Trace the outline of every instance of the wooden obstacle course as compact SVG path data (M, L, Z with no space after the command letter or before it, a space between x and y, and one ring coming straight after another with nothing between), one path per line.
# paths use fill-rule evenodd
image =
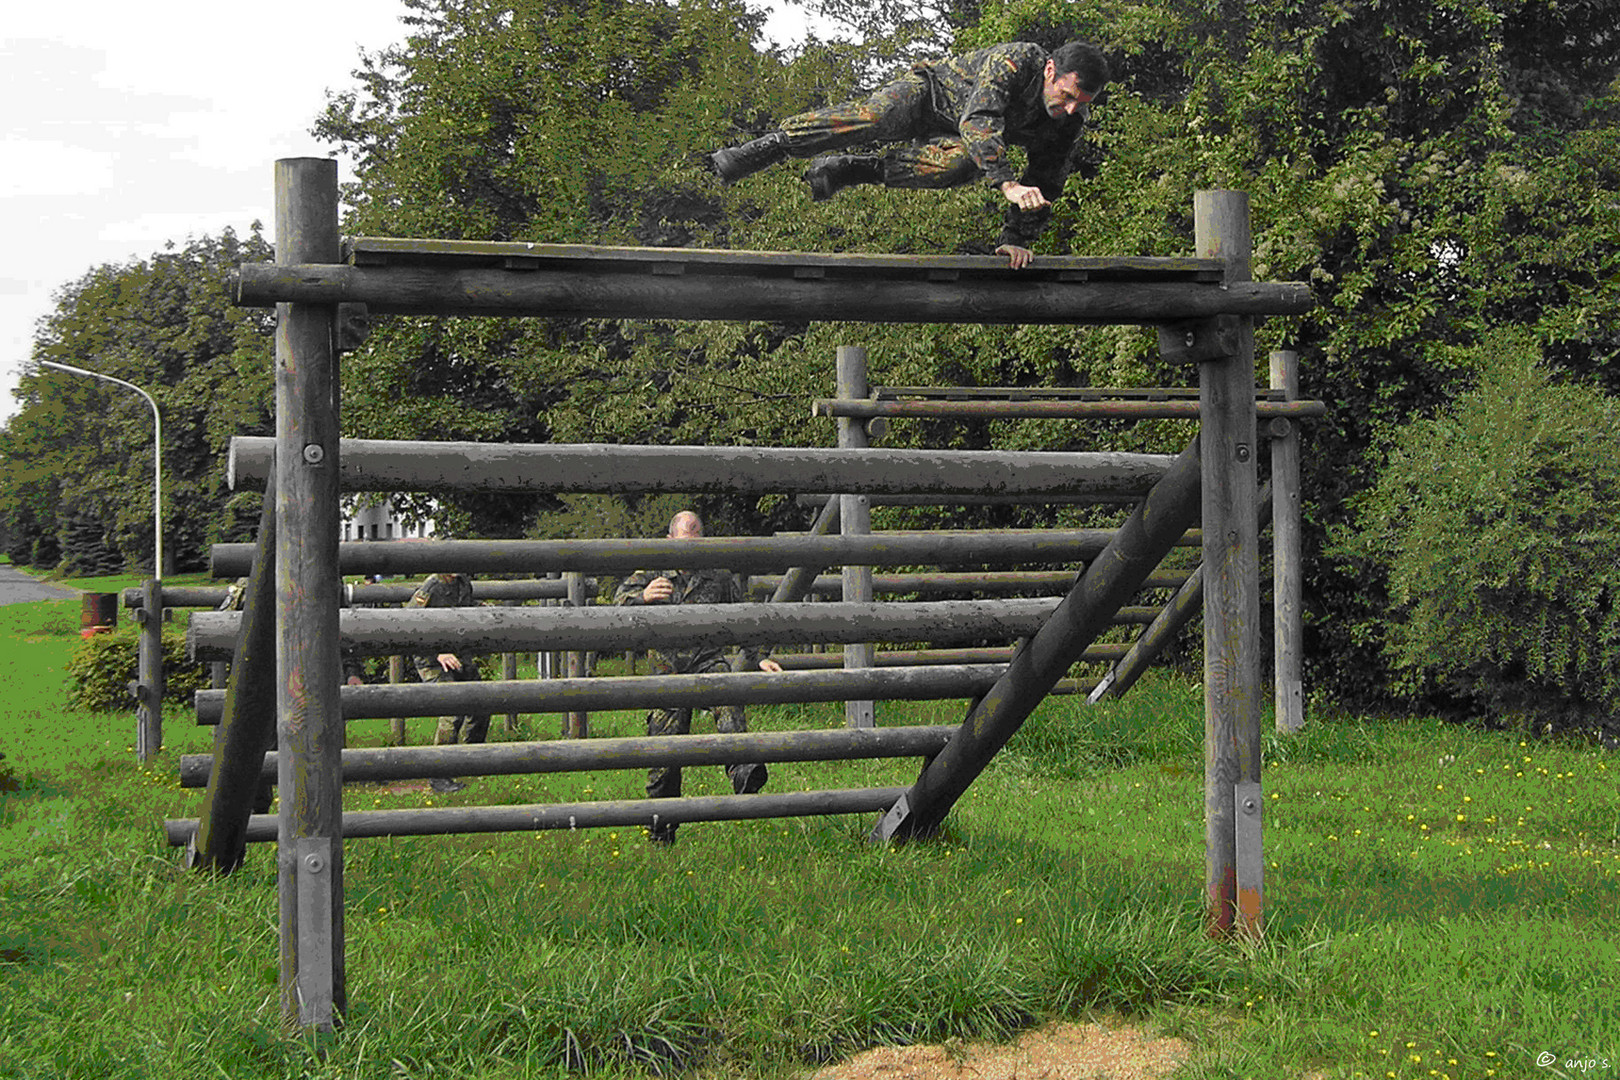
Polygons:
M1009 271L1001 258L798 256L778 253L648 251L529 245L354 241L340 254L336 233L336 167L329 159L294 159L277 162L277 265L241 267L236 289L243 304L277 305L277 436L272 457L280 495L278 666L282 1006L289 1020L308 1028L331 1029L347 1001L342 928L342 835L429 830L568 827L586 816L641 823L656 813L680 821L778 812L852 812L857 805L888 808L878 832L893 837L926 834L1197 515L1202 500L1206 614L1208 920L1215 931L1235 924L1258 928L1258 813L1248 814L1240 839L1232 826L1239 807L1257 809L1258 699L1253 608L1258 604L1254 524L1256 437L1252 317L1303 313L1312 306L1309 287L1249 281L1247 203L1237 192L1199 193L1197 260L1043 258L1031 270ZM697 448L543 448L518 461L469 444L439 448L467 454L463 473L338 442L334 415L332 325L337 304L368 303L375 312L704 319L1096 324L1125 321L1160 327L1161 352L1178 362L1200 362L1200 416L1205 431L1150 490L1100 479L1090 495L1142 498L1130 518L909 790L640 801L619 806L382 812L411 818L340 814L342 713L335 668L340 627L332 594L340 567L335 514L338 490L417 490L461 483L487 491L509 473L537 487L553 469L568 482L626 485L609 489L701 492L733 487L740 463L748 491L820 492L843 496L1073 494L1074 477L1031 454L995 466L1011 473L955 479L968 464L941 466L939 453L885 489L859 473L897 451L847 450L849 458L790 461L791 454ZM681 465L663 488L634 487L654 456L676 468L674 449L689 450L702 466Z

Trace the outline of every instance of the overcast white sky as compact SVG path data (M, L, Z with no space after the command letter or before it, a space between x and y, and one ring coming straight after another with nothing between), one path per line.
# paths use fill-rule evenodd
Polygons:
M7 4L0 37L0 253L0 422L14 413L17 375L30 354L35 323L53 309L52 294L97 265L149 257L168 241L218 233L228 226L244 234L255 219L272 227L271 164L280 157L326 156L330 150L307 134L330 89L347 88L361 50L373 51L403 38L402 0L291 0L238 4L207 0L48 0ZM801 37L802 18L778 2L766 36L785 43ZM343 161L339 179L351 178Z

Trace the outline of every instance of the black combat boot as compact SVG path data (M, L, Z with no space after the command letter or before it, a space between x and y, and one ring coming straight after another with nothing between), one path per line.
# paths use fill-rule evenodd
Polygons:
M723 148L710 155L711 166L716 175L725 183L729 184L786 159L787 136L779 130L734 148Z
M813 201L826 201L845 187L861 184L882 184L884 175L882 158L878 156L829 155L815 158L803 174L803 179L809 184Z

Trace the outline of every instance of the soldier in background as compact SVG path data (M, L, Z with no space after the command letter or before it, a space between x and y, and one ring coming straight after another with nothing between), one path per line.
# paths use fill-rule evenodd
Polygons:
M636 571L617 587L614 604L621 605L737 603L743 599L742 588L735 575L724 569ZM652 674L694 674L734 670L720 647L700 646L648 651ZM689 734L693 710L655 708L647 714L648 735ZM725 770L736 794L753 794L765 785L769 772L763 763L729 765ZM646 787L648 798L678 797L681 793L681 770L677 767L651 767ZM718 733L747 732L744 708L737 705L717 705L711 708ZM702 522L696 513L685 509L674 516L667 531L670 539L694 539L702 537ZM741 655L741 669L779 673L782 667L753 649L744 648ZM649 831L653 843L674 843L676 825L662 824Z
M437 573L428 576L404 605L408 608L478 607L469 575L455 573ZM454 653L445 652L434 655L416 655L412 661L423 684L447 681L480 681L476 657L461 657ZM435 745L462 743L482 743L487 741L490 715L441 717L434 738Z

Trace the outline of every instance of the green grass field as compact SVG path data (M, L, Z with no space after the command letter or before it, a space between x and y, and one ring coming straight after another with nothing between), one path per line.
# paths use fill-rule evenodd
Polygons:
M62 666L79 639L77 602L0 607L7 699L0 718L0 1030L0 1077L545 1077L585 1071L595 1075L792 1076L874 1043L1001 1036L1040 1019L1118 1013L1194 1045L1181 1077L1440 1078L1599 1075L1620 1069L1620 812L1613 756L1581 744L1532 743L1425 720L1318 719L1302 736L1266 746L1267 937L1261 944L1215 943L1202 933L1202 707L1197 685L1160 675L1108 707L1049 699L957 807L944 840L887 851L865 843L869 818L687 825L675 850L651 850L637 830L354 841L345 847L349 1025L320 1055L279 1031L274 850L256 847L243 870L225 879L185 874L159 829L163 817L195 816L201 793L177 787L177 757L210 744L184 709L166 715L166 750L144 770L133 762L133 717L68 710ZM345 797L351 808L639 796L639 774L482 778L450 797L356 786ZM772 790L910 782L915 762L773 765ZM841 724L838 705L752 709L753 726L777 729ZM880 723L954 722L960 703L880 706ZM637 734L639 716L593 714L594 734ZM717 768L688 771L690 794L721 793L725 778ZM352 744L382 745L386 720L352 725ZM533 737L554 737L556 718L529 717ZM428 719L411 723L414 743L431 736Z

